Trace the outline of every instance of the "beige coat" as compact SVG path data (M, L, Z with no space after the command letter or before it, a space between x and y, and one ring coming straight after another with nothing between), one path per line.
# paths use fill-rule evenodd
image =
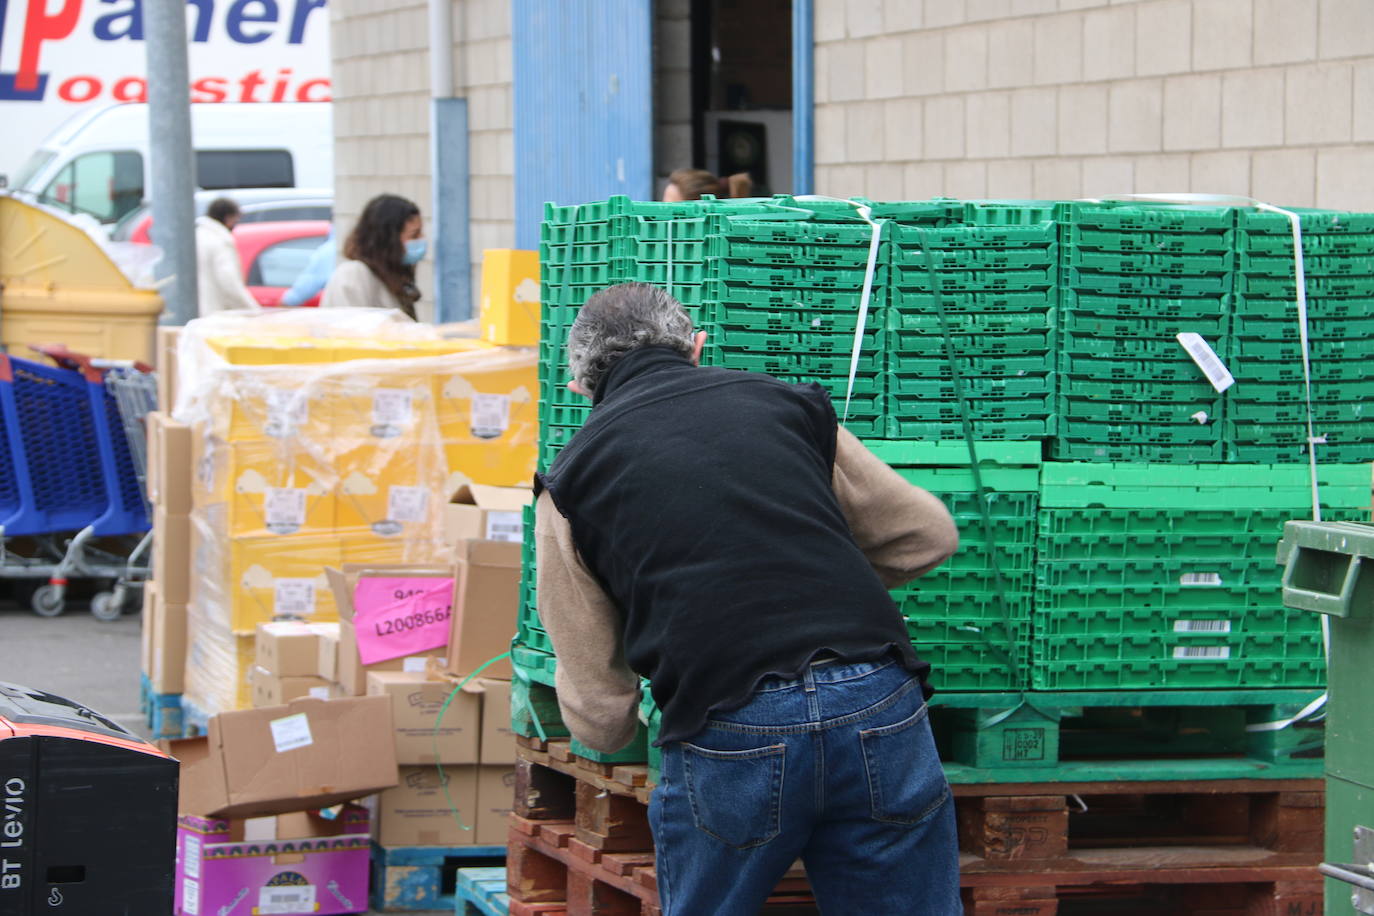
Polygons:
M203 317L220 311L258 309L259 305L249 292L244 280L244 270L232 232L216 219L202 215L196 220L197 286L199 315Z
M395 309L400 307L395 297L381 280L364 262L356 260L344 260L333 272L322 296L320 307L365 307Z

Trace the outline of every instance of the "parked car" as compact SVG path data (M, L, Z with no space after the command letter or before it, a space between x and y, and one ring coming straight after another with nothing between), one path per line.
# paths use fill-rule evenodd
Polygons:
M295 220L295 221L240 223L233 232L243 266L245 279L249 291L261 306L277 307L283 295L294 284L314 252L326 239L330 230L330 222L326 220ZM318 306L320 298L318 294L302 306Z
M195 196L195 211L197 216L204 215L210 202L220 197L228 197L238 204L242 213L241 224L281 221L312 221L332 219L333 195L329 189L253 188L229 190L198 191ZM112 241L149 244L152 223L151 206L145 202L119 221L112 229L110 235Z

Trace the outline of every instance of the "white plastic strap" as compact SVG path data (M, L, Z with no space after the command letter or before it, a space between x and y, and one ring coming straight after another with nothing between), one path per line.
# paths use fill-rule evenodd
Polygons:
M872 219L872 208L856 201L813 195L794 198L797 202L816 201L830 201L850 204L856 208L857 215L871 226L872 230L865 277L861 296L859 313L852 347L844 407L841 419L842 424L847 420L858 368L874 282L883 225L887 221Z
M674 220L670 219L666 221L667 235L667 254L666 263L667 281L666 285L667 291L670 296L674 296L674 253L673 232Z
M1278 731L1309 718L1323 708L1327 701L1327 696L1325 692L1320 696L1316 698L1295 715L1287 719L1271 722L1250 724L1246 728L1246 732L1261 732Z

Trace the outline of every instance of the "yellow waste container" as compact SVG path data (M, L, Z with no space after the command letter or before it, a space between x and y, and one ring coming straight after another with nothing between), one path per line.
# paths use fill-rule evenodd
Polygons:
M153 362L153 331L164 305L158 293L135 288L96 241L75 225L44 209L7 196L0 196L0 341L13 355L26 356L28 344L65 344L70 350L97 357Z

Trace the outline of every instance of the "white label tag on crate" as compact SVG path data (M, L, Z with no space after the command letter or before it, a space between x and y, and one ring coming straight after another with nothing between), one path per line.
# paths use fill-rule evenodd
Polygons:
M1173 650L1173 658L1177 660L1225 660L1230 658L1230 646L1176 646Z
M415 486L390 486L388 493L388 519L395 522L424 522L428 495L426 488Z
M283 488L269 487L266 491L264 501L265 524L268 530L277 533L294 533L304 525L306 518L306 490L302 488Z
M311 885L297 885L293 886L269 886L261 888L259 894L259 904L256 911L259 914L291 914L314 913L316 909L316 888Z
M1220 575L1214 572L1199 572L1195 573L1185 573L1180 576L1180 585L1187 586L1218 587L1223 585L1223 581Z
M279 616L302 616L314 614L316 607L316 583L314 579L296 578L279 578L274 581L274 615Z
M412 420L412 393L405 389L379 389L373 392L372 401L372 434L377 437L388 438L400 435L402 427L407 426Z
M314 743L306 714L298 713L270 721L269 725L277 752L280 753L308 746Z
M1235 383L1235 379L1213 349L1199 334L1192 332L1182 332L1176 335L1179 342L1206 376L1209 382L1218 393L1224 392Z
M504 434L509 427L511 397L507 395L476 393L471 397L471 408L470 427L473 435L479 438L497 438Z
M327 700L330 698L330 688L326 686L310 687L308 695L312 698Z
M266 396L267 416L264 431L268 436L279 438L291 435L307 424L309 412L307 400L301 392L279 389L269 389Z
M1217 634L1231 634L1231 621L1227 620L1175 620L1172 630L1176 633Z
M520 543L523 539L523 522L522 513L506 511L488 511L487 518L485 539L513 542Z
M403 671L406 673L425 673L428 666L428 656L413 656L407 657L403 660Z

